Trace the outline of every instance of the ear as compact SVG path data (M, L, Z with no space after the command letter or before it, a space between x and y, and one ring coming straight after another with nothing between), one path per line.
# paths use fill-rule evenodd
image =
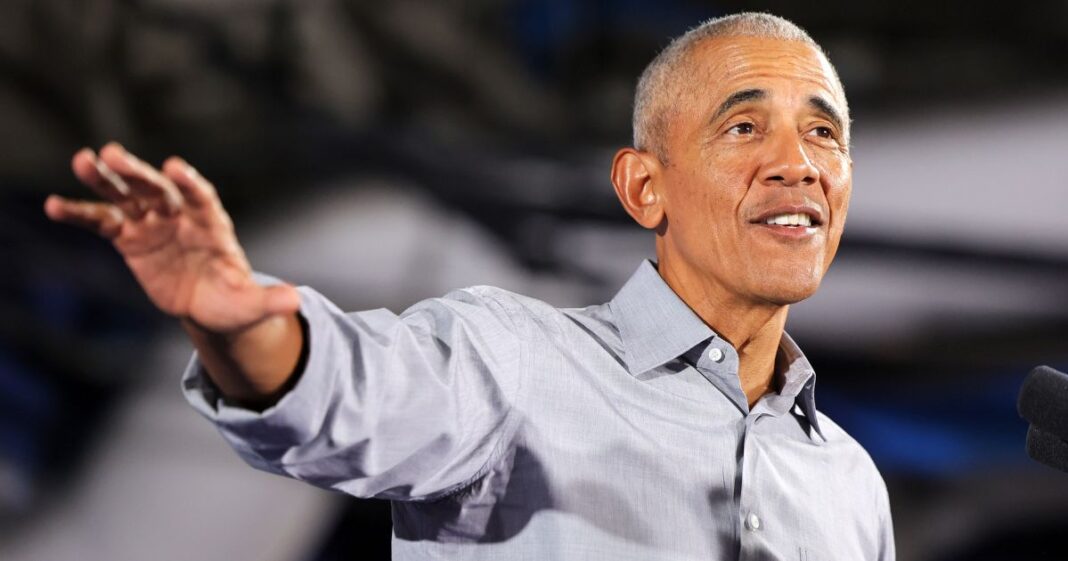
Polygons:
M658 228L664 217L663 198L658 189L658 180L662 167L659 161L654 155L628 147L618 150L612 162L611 179L616 193L626 211L638 224L647 229Z

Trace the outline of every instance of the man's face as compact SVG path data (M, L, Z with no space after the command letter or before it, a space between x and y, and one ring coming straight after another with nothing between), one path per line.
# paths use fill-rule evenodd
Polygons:
M827 60L813 47L802 42L745 37L713 39L697 46L691 55L689 91L669 128L661 192L666 222L658 250L661 266L671 268L675 274L711 280L732 297L759 304L790 304L813 294L836 253L846 217L851 189L852 164L846 146L846 103Z

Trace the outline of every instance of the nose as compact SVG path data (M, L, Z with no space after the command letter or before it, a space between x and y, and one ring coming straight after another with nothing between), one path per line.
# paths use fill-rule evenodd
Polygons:
M765 185L798 186L803 186L815 184L819 181L819 171L811 161L804 149L803 141L794 134L780 134L770 144L766 160L760 171L760 179Z

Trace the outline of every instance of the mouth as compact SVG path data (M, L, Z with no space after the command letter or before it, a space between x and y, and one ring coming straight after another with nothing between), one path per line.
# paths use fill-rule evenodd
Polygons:
M792 205L773 208L765 211L749 222L749 223L795 227L820 227L823 223L822 209L813 205Z
M819 207L807 205L787 206L770 209L762 213L750 221L750 224L762 226L773 232L791 237L808 237L815 234L823 224L823 215Z

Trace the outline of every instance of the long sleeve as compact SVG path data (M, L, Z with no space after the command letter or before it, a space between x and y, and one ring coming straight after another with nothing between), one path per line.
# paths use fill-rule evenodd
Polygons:
M888 493L884 482L880 479L878 509L880 537L878 561L895 561L896 557L896 547L895 538Z
M399 315L383 309L347 314L312 289L301 287L301 312L308 324L308 358L295 386L271 408L258 413L227 404L213 387L195 354L182 379L183 391L191 404L214 424L243 459L253 467L358 496L405 500L429 500L469 484L491 465L514 426L512 406L524 367L522 340L507 310L484 286L453 292L442 298L424 300Z

